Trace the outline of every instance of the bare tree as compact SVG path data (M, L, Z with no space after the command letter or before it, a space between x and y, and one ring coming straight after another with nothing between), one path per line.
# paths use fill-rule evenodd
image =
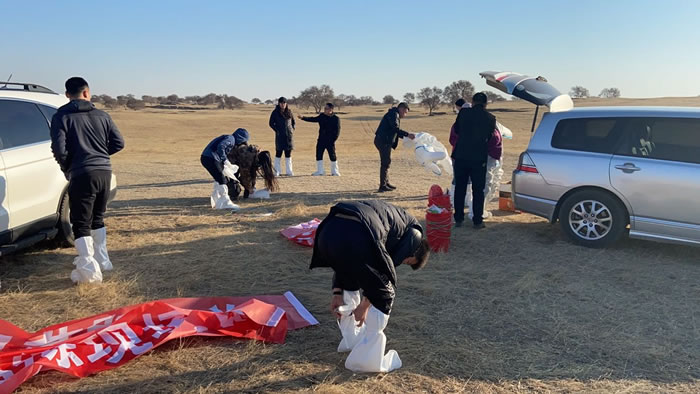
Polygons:
M101 97L98 95L92 95L90 101L93 103L101 103L103 102Z
M117 103L120 106L125 106L127 101L129 100L129 97L124 95L120 95L116 97Z
M600 92L599 97L606 98L616 98L620 97L621 94L619 89L617 88L605 88Z
M418 92L417 97L421 104L429 109L429 115L432 115L433 111L437 108L442 104L442 98L443 93L442 89L435 87L431 88L427 87L422 89Z
M154 104L158 101L157 100L155 97L147 95L143 95L141 98L142 101L147 104Z
M133 110L139 110L145 108L145 104L144 101L133 98L129 98L126 103L126 107Z
M267 105L271 105L274 104L274 101L270 99L266 99L264 103Z
M464 80L454 81L451 85L446 86L442 94L443 99L445 103L454 104L460 97L470 102L470 100L474 94L474 88L470 81Z
M413 103L415 100L415 94L413 93L407 92L409 93L404 94L403 98L405 103L409 104Z
M590 97L590 95L589 90L581 86L576 85L578 86L573 86L570 91L569 94L572 98L586 98Z
M260 104L261 102L262 101L258 98L253 98L251 101L251 103L256 104Z
M391 95L385 95L382 100L383 104L390 104L392 105L396 103L397 102L393 96Z
M486 94L488 103L489 102L493 102L506 101L506 99L502 96L494 92L490 91L485 91L482 93Z
M334 95L333 89L327 85L323 85L319 86L312 86L300 92L297 105L302 105L313 106L316 113L320 113L326 103L333 101Z
M118 105L117 100L108 95L105 95L107 94L99 96L103 104L104 102L105 107L111 109L116 108Z

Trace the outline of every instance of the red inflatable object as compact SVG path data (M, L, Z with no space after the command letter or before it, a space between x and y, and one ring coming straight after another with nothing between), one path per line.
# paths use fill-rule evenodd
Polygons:
M445 210L441 213L426 213L426 222L428 241L433 252L447 252L449 249L452 225L452 208L448 194L444 193L439 185L432 185L429 192L428 205L429 207L434 205Z

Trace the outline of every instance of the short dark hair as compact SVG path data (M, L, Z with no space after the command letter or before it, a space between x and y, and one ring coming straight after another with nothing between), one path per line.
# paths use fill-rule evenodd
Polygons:
M287 101L287 99L286 98L282 96L282 98L281 96L278 100L278 104L281 103L286 103Z
M456 106L461 108L466 102L463 98L459 98L454 104Z
M416 264L410 266L413 270L417 270L423 268L427 264L430 254L430 246L426 236L423 236L421 242L418 247L413 257L415 257L417 261Z
M477 92L472 98L472 103L475 104L486 104L488 100L488 99L485 93L481 92Z
M81 77L70 77L65 83L66 93L71 97L76 97L80 95L86 88L89 88L87 81Z
M334 104L329 102L329 103L324 104L331 109L334 109Z
M404 108L409 111L410 111L410 109L407 103L403 102L402 102L398 104L397 108Z

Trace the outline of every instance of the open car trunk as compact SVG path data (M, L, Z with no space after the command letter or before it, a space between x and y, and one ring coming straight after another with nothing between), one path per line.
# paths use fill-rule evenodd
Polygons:
M487 84L501 91L532 103L538 106L544 105L548 107L551 112L565 111L573 108L574 104L570 96L566 94L562 94L543 77L534 77L511 72L507 72L486 71L480 73L480 76L486 79Z

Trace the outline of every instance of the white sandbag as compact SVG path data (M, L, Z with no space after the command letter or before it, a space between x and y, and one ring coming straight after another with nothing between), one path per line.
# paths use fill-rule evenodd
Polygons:
M404 147L413 150L417 162L425 167L429 172L439 176L443 174L452 175L452 164L447 151L443 144L432 135L426 132L422 132L416 134L414 139L404 138Z
M249 196L249 198L265 199L269 199L270 197L270 191L266 188L258 190L256 188Z
M359 291L343 291L343 298L344 304L336 309L341 314L341 318L338 321L339 328L341 332L342 338L337 350L339 352L346 352L351 351L358 342L365 330L365 325L357 327L358 323L355 318L352 312L358 307L361 301L361 296Z
M373 306L371 306L368 311L364 326L365 330L360 339L348 356L345 363L346 368L355 372L390 372L401 367L402 363L396 351L390 349L385 355L386 341L386 337L383 332L389 320L389 315L384 314Z
M211 207L215 209L228 209L234 211L234 212L240 210L240 207L232 202L228 194L228 189L226 185L219 184L214 181L214 188L210 198Z

